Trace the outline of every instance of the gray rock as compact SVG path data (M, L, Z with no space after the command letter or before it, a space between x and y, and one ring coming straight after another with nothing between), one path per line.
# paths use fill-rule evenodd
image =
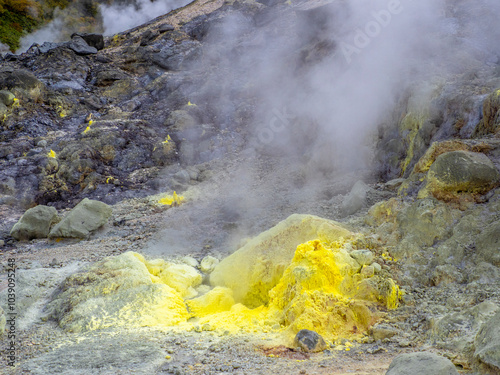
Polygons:
M427 182L424 188L419 191L418 197L423 198L431 194L440 199L449 200L459 197L461 193L483 194L498 186L500 175L499 171L488 157L481 153L465 151L453 151L439 155L431 166L427 175Z
M76 37L79 37L83 39L90 47L94 47L98 50L102 50L103 49L105 45L104 43L104 39L102 34L88 33L73 33L71 36L72 39Z
M5 106L9 106L13 104L15 97L15 95L9 91L5 90L0 90L0 102L4 104Z
M351 257L355 259L359 264L360 266L369 265L373 262L374 256L372 252L369 250L364 249L360 250L355 250L350 253Z
M300 347L303 351L308 352L318 352L322 351L326 349L326 344L322 336L315 332L307 329L304 329L299 331L295 337L294 342L294 347Z
M371 330L371 334L375 340L383 340L394 336L398 333L397 329L388 325L382 324L378 324L374 326L373 326Z
M452 283L460 283L463 281L463 277L458 268L454 266L449 264L437 266L433 273L432 278L432 284L436 286L442 285L446 285Z
M474 344L475 348L474 357L485 366L490 368L492 373L500 373L500 310L488 321L482 326L475 338Z
M61 45L60 43L50 42L45 42L40 46L38 47L39 51L43 54L47 53L47 52L60 46Z
M37 238L45 238L49 233L51 227L57 220L57 210L53 207L39 205L26 211L17 223L15 224L10 233L11 236L18 240L29 240Z
M1 180L0 181L0 194L13 195L15 192L15 188L16 184L14 179L11 177L6 177Z
M158 29L159 32L162 33L170 31L173 31L175 29L172 25L165 23L166 24L162 24Z
M389 190L392 191L396 191L401 185L405 180L404 178L398 178L389 181L384 184L384 187Z
M127 77L129 76L122 71L118 69L113 69L115 70L104 70L97 73L96 80L96 85L99 86L108 86L115 82L116 81L125 79L129 78Z
M95 54L97 53L97 49L95 47L89 46L85 40L82 37L78 36L74 36L70 42L65 43L65 46L74 51L76 54L81 55L86 55Z
M493 223L484 229L479 235L476 242L477 253L486 261L491 263L497 266L500 266L500 222L498 221Z
M459 375L455 367L451 361L434 353L424 352L403 354L395 358L390 365L386 375L423 375L421 374L430 375Z
M182 184L185 184L189 182L191 178L190 179L190 174L185 170L181 170L174 174L173 178Z
M185 40L176 45L173 41L170 41L158 52L152 54L151 61L160 67L167 70L178 70L186 68L188 64L196 60L201 55L201 45L198 41L190 40Z
M345 217L346 216L351 215L359 211L365 205L367 198L367 194L372 189L362 181L358 181L352 188L350 192L347 196L342 203L341 208L341 215Z
M86 238L91 232L96 230L107 222L112 213L111 207L104 203L86 198L85 198L59 223L50 231L49 238Z

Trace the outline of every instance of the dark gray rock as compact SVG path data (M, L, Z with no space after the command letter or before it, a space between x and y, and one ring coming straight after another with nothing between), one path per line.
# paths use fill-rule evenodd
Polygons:
M90 47L94 47L98 50L102 50L104 47L104 39L102 34L88 33L74 33L71 35L71 39L78 37L82 38Z
M300 347L303 351L308 352L318 352L322 351L326 349L326 344L324 340L321 335L320 335L314 331L304 329L299 331L295 337L294 342L294 347Z
M160 67L167 70L181 70L188 67L188 65L197 59L201 54L201 45L199 42L191 40L185 40L177 44L171 41L170 41L158 52L151 54L151 61Z
M390 365L386 375L423 375L421 374L430 375L459 375L455 367L451 361L434 353L424 352L403 354L395 358Z
M66 47L72 50L77 54L83 56L97 53L97 49L95 47L89 46L85 40L82 37L78 36L74 36L70 42L65 43Z

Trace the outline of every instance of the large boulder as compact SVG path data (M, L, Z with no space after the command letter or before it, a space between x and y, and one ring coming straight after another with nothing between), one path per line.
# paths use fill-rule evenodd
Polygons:
M268 292L277 285L293 258L298 245L317 239L327 242L341 241L354 235L338 223L310 215L304 215L294 214L267 231L263 232L217 265L210 276L210 283L214 286L220 286L232 288L235 301L244 303L247 307L256 307L267 303L269 299Z
M451 361L445 358L430 352L417 352L413 353L403 354L395 358L390 365L386 375L419 375L423 374L428 375L459 375L455 367Z
M57 211L54 207L39 205L26 211L17 223L15 224L10 233L12 237L18 240L29 240L39 238L45 238L48 236L51 226L58 220Z
M475 339L475 349L474 356L479 362L485 366L485 370L490 370L489 373L496 374L500 373L500 311L498 311L492 318L481 327Z
M112 213L111 207L104 203L85 198L76 206L70 212L67 216L50 231L49 238L87 238L91 232L96 230L107 222Z
M427 175L427 180L426 185L418 192L418 197L422 198L432 195L439 199L450 201L460 199L461 194L466 193L474 195L483 194L498 186L500 178L500 173L489 158L485 154L466 151L452 151L440 155L431 166Z

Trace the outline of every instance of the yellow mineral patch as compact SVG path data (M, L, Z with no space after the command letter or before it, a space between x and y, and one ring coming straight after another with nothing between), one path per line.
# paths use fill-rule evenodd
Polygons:
M358 277L353 277L359 268L355 261L348 260L348 256L339 249L329 247L316 240L299 245L292 261L277 286L270 291L270 299L269 308L281 313L281 319L293 335L303 329L313 330L330 340L340 337L348 337L366 330L370 325L372 318L370 309L357 307L357 303L349 300L351 288L345 288L344 283L351 284Z
M314 330L331 343L344 339L359 339L381 317L379 310L396 308L401 301L402 293L392 279L360 274L360 266L346 251L348 238L355 239L354 235L334 222L307 215L293 215L291 220L281 223L271 231L249 242L251 246L238 255L244 257L218 269L220 280L240 280L230 285L217 285L198 298L195 288L202 282L202 275L191 266L169 262L162 259L148 260L138 253L129 252L98 263L86 274L75 275L67 284L75 286L73 291L65 292L73 305L69 311L61 304L64 317L60 321L62 326L92 329L114 326L175 326L180 330L216 331L220 334L253 333L272 333L290 345L297 332L303 329ZM342 350L349 350L352 343L342 343ZM306 238L305 242L293 245L299 238ZM225 278L222 272L227 272L231 278ZM272 254L267 259L266 252ZM317 237L307 241L310 236ZM246 295L241 293L243 287Z
M153 283L161 283L167 285L175 290L184 298L190 298L194 297L198 294L194 288L202 283L202 275L193 267L183 264L177 264L168 262L162 259L155 259L157 260L148 261L144 260L144 263L152 277Z
M234 304L235 304L232 289L221 287L217 287L200 297L185 301L187 306L188 306L189 310L194 317L202 317L225 311L229 311Z
M167 205L174 206L179 205L183 202L184 198L183 196L180 196L174 191L172 195L166 195L159 199L158 203L162 204L163 205Z
M173 140L171 139L170 135L167 135L167 138L161 143L167 144L171 141Z
M210 275L210 283L214 286L223 286L232 288L236 303L240 302L251 308L267 304L269 300L269 291L278 284L285 270L293 259L297 246L308 241L318 239L326 243L336 243L338 247L343 241L355 235L338 223L310 215L299 215L295 214L251 240L233 254L221 261Z
M53 158L57 158L57 156L56 152L51 149L47 155L47 157Z
M193 103L192 104L189 100L187 106L195 106L197 105Z

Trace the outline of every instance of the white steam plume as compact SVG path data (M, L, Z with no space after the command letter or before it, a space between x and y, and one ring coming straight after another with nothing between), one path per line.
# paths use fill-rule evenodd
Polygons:
M167 13L176 8L186 5L191 0L158 0L154 1L148 0L139 0L134 4L122 5L124 4L101 5L100 7L103 20L104 30L104 34L108 36L134 27L142 24L157 17Z

